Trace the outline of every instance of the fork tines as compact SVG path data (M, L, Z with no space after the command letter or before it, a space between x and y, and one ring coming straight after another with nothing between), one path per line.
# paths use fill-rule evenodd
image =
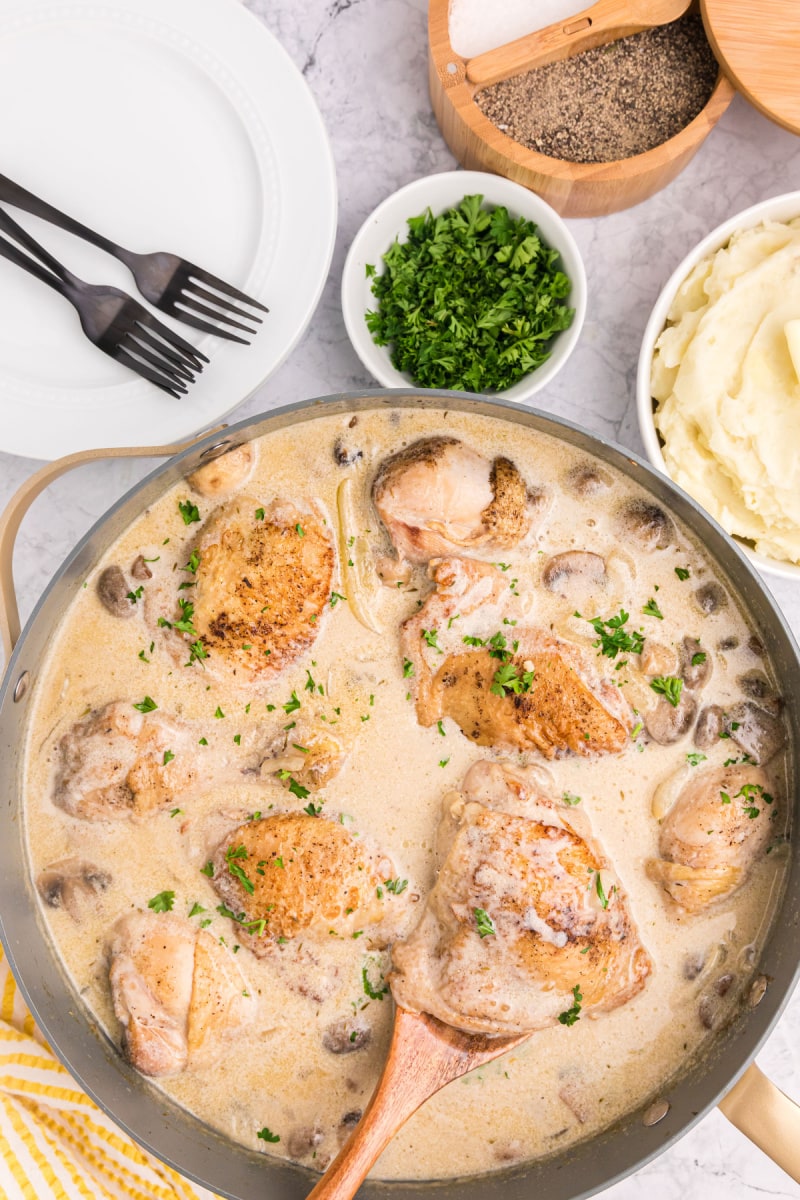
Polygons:
M265 313L269 312L267 306L243 293L231 285L191 263L184 261L173 277L161 300L161 307L180 320L206 332L243 344L249 344L247 340L232 331L238 330L253 337L263 319L249 309L256 309Z

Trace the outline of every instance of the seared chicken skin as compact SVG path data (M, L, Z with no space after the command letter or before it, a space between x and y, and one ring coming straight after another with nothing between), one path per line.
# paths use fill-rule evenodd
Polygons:
M342 736L336 740L323 726L317 727L310 715L300 727L305 753L292 749L285 731L259 725L249 729L238 746L214 736L207 722L185 722L159 711L139 712L129 702L115 701L75 723L59 742L53 801L71 815L84 820L142 820L223 783L260 782L271 785L281 771L289 770L298 784L320 789L338 773L355 739L345 722ZM197 747L202 736L205 745L201 753Z
M382 462L371 487L375 506L401 559L418 562L455 552L483 557L519 546L531 532L537 504L513 462L501 456L490 461L454 437L433 436L419 440Z
M199 786L200 773L196 760L196 738L188 725L157 712L141 713L130 703L119 701L106 705L75 724L60 740L53 798L55 803L73 816L88 820L144 818L170 805ZM208 786L208 771L202 773L204 785Z
M144 1074L152 1076L174 1075L188 1068L211 1066L221 1056L226 1038L252 1019L257 1005L247 992L247 982L233 958L210 934L171 914L134 913L119 920L114 928L110 944L110 984L115 1014L122 1027L122 1048L130 1063Z
M764 850L770 838L774 799L769 778L763 769L751 764L739 764L724 768L711 768L694 773L663 821L659 841L660 858L647 862L648 877L661 884L674 903L691 913L697 913L734 892L743 884L753 863Z
M227 501L212 513L198 536L194 549L199 562L192 577L190 630L183 635L188 645L199 641L203 649L203 665L213 673L239 673L252 681L279 673L313 645L320 630L322 615L330 598L334 566L334 551L330 533L319 516L278 498L266 506L253 496L243 495Z
M272 941L302 936L328 940L332 934L348 937L368 926L375 926L388 919L394 920L405 906L406 897L387 896L383 884L396 876L391 860L355 837L338 821L302 813L282 813L244 823L230 833L219 846L213 858L213 885L237 921L237 937L259 956L269 953Z
M448 851L419 923L409 937L393 946L390 982L395 1000L409 1010L426 1012L461 1030L494 1034L528 1033L557 1023L571 1024L580 1016L612 1010L635 996L644 986L653 966L633 923L621 883L591 835L578 833L556 802L539 794L537 783L510 767L480 761L468 771L461 792L446 796L442 840Z
M402 653L413 665L412 681L418 719L426 727L449 715L469 738L480 745L537 750L548 758L567 750L583 755L622 750L632 725L631 711L618 688L597 674L594 659L579 647L553 637L533 627L505 575L490 564L447 558L430 565L437 588L417 613L402 625Z

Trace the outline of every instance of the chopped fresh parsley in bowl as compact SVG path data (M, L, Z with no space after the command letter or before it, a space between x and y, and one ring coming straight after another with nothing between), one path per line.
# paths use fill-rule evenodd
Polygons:
M348 253L342 283L342 307L349 336L363 364L379 382L388 387L417 386L479 393L494 392L513 400L525 400L546 385L565 362L577 342L585 313L586 283L580 254L563 220L538 196L502 177L478 172L456 171L415 181L384 201L363 225Z

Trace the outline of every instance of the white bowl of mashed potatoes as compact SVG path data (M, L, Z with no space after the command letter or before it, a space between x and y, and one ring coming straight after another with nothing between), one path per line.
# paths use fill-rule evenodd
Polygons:
M757 566L767 574L800 580L800 191L769 199L738 213L712 231L680 263L661 291L645 330L637 371L637 410L642 437L649 460L697 500L728 533L735 537Z

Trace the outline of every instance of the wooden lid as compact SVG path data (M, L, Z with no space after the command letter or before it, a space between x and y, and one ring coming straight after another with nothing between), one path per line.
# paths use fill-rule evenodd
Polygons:
M718 60L733 84L757 108L777 123L795 133L800 132L800 0L701 0L701 11L708 38Z

